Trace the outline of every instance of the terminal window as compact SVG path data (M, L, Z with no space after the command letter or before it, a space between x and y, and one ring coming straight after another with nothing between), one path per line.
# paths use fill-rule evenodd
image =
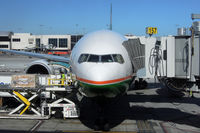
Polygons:
M12 40L8 37L0 37L0 42L5 41L9 41Z
M33 38L29 38L28 40L29 44L33 44L34 43L34 39Z
M68 39L66 38L60 38L59 41L59 47L62 48L67 48L69 46L67 45Z
M36 47L40 47L40 38L36 38Z
M15 42L20 42L20 38L13 38L12 41Z
M80 40L83 35L71 35L71 48L72 50L75 45L79 40L79 38Z
M0 48L8 48L8 45L0 45Z
M52 47L57 47L57 38L49 38L48 42L49 41L48 45L49 44L52 44L54 46Z

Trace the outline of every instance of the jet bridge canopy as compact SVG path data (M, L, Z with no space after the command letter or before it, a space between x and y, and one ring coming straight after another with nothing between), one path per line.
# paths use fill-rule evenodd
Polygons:
M137 39L129 39L128 41L124 41L123 44L123 45L126 49L127 50L132 63L134 67L134 71L136 72L138 70L144 67L145 67L145 46L142 44L141 43L139 39L140 38L135 38Z
M146 37L142 36L144 37L138 37L133 39L129 39L129 40L123 42L123 45L126 49L128 53L134 68L134 72L137 73L137 77L140 78L152 78L155 76L151 74L148 69L149 59L149 54L151 50L155 45L156 41L156 38L152 37Z

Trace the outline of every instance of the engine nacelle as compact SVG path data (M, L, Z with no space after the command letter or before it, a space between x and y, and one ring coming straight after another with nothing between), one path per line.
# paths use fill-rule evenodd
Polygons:
M28 74L54 74L54 69L52 65L50 65L48 61L43 59L42 60L38 60L34 61L30 64L29 64L25 70L25 73Z

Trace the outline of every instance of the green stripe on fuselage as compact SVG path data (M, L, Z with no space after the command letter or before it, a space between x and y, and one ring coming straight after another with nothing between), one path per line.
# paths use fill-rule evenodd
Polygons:
M131 79L130 79L120 82L112 84L100 85L96 85L83 82L79 81L80 85L83 89L83 92L87 94L92 94L90 93L95 94L101 96L106 96L111 95L109 96L113 97L126 92L126 89L127 91L130 83L131 83Z

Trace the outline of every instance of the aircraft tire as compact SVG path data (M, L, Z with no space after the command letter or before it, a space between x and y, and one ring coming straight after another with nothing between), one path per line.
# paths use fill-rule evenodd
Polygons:
M181 98L182 97L185 95L183 91L184 91L184 87L186 86L186 81L183 79L184 80L180 79L165 79L164 82L165 85L168 90L168 95L171 97Z

